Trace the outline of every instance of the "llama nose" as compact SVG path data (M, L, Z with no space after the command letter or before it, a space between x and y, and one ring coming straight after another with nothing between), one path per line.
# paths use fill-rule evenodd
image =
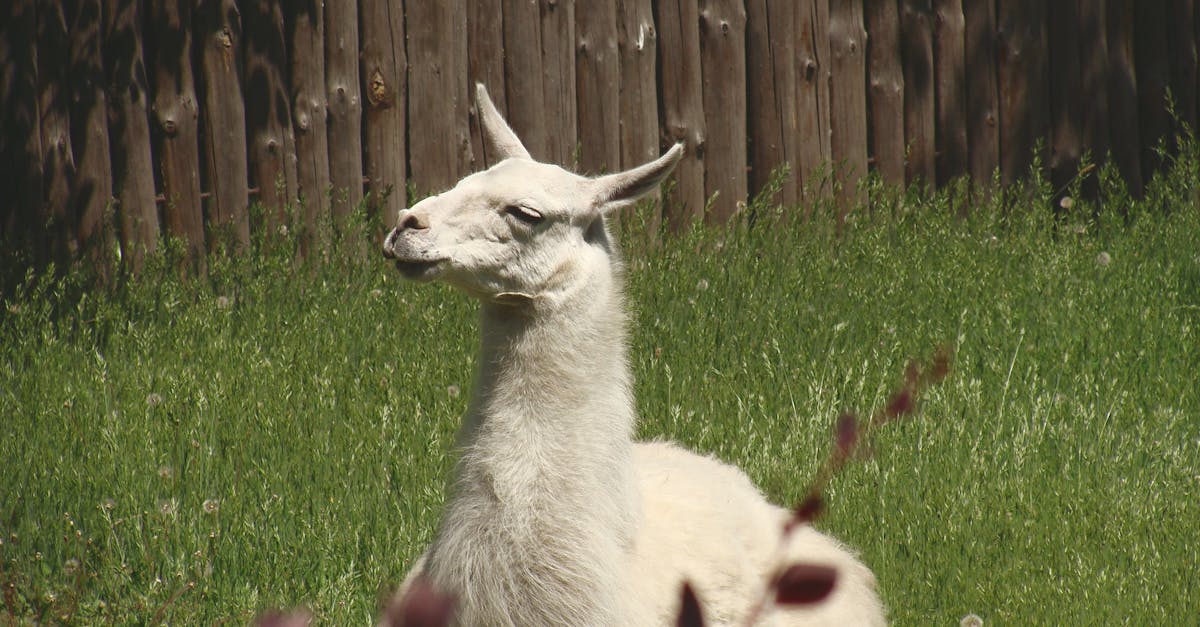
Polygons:
M424 215L410 211L402 216L397 230L404 230L408 229L417 230L429 229L429 224L427 219Z

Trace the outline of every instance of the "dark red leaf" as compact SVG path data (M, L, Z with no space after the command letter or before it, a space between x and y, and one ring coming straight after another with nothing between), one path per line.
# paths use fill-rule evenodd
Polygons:
M681 596L681 605L679 614L677 620L677 627L704 627L705 623L699 601L693 589L689 583L685 581L682 587Z
M798 523L808 523L813 521L819 516L823 509L823 502L819 494L813 494L809 495L806 499L798 504L793 511L793 520Z
M422 577L415 580L399 603L393 603L387 612L387 624L393 627L445 627L451 624L455 611L455 599L451 595L440 592L426 579Z
M806 605L818 603L828 597L834 588L837 580L837 571L832 567L814 564L798 563L787 568L776 579L774 585L776 603L780 605Z
M888 403L885 409L885 415L889 420L909 413L914 409L914 403L912 393L907 387L894 394Z
M839 419L836 428L837 462L843 462L850 457L853 453L858 441L858 424L856 415L850 412L842 415Z
M939 383L945 379L949 374L951 358L949 350L944 347L939 347L935 353L928 375L929 379L932 383Z

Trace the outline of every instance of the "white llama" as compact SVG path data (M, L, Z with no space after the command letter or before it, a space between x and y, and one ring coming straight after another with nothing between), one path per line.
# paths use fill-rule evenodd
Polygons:
M657 160L624 172L589 179L532 159L479 84L477 94L481 124L504 160L399 214L398 225L388 236L382 250L408 279L446 281L481 301L482 344L477 377L458 441L460 456L440 529L399 593L419 574L457 598L457 621L464 625L510 625L629 626L674 624L683 580L693 583L709 625L738 624L755 603L769 574L780 566L778 546L788 511L768 503L739 469L664 442L636 443L631 440L635 420L620 263L605 224L605 215L655 189L684 153L678 144ZM794 534L784 560L833 565L839 574L833 594L816 607L773 611L764 618L770 624L878 625L885 622L872 573L837 541L806 527Z

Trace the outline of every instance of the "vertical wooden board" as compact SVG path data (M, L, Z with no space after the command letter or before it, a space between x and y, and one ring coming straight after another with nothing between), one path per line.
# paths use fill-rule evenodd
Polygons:
M290 77L293 113L292 117L296 143L298 186L305 229L310 232L329 216L330 170L327 133L327 104L325 86L325 70L323 1L318 0L288 3L286 22L289 45ZM308 244L307 237L301 243Z
M1109 0L1106 21L1108 44L1108 85L1110 120L1110 133L1112 156L1131 194L1136 198L1142 197L1144 190L1141 161L1140 122L1138 115L1138 86L1134 58L1134 0Z
M368 182L370 208L382 214L385 229L394 226L399 212L407 203L407 156L409 145L406 129L408 120L406 102L407 75L406 28L403 4L388 0L360 0L360 26L362 38L361 68L365 111L363 123L364 151L364 169Z
M1156 149L1159 143L1168 139L1171 128L1171 122L1167 107L1167 91L1170 74L1170 61L1168 57L1166 8L1163 2L1137 2L1135 6L1134 20L1135 34L1134 55L1136 66L1142 174L1144 180L1149 181L1164 165Z
M70 135L68 80L68 59L69 39L62 0L54 0L37 6L37 45L38 107L41 117L41 140L45 181L42 210L36 218L39 225L46 225L45 239L37 244L39 262L55 261L63 269L72 261L75 252L71 246L74 227L70 214L70 203L75 177L75 164Z
M468 56L468 84L472 94L468 103L473 161L472 170L482 170L497 162L496 156L489 154L490 149L480 125L477 104L474 99L474 85L480 83L485 86L502 114L506 112L504 72L503 30L496 26L502 23L502 0L467 0Z
M578 118L578 136L580 144L580 170L592 174L617 171L619 167L620 139L619 128L619 59L617 54L615 2L584 2L575 7L576 74L576 87Z
M1101 163L1106 159L1110 144L1109 140L1108 49L1105 5L1091 0L1076 0L1076 10L1079 17L1080 93L1081 111L1080 124L1084 147L1091 150L1093 162Z
M836 169L834 173L839 184L839 199L846 210L866 199L859 192L859 181L867 172L866 45L866 35L862 0L830 0L829 27L831 81L830 102L831 157Z
M200 0L196 10L196 36L198 40L201 108L206 179L210 194L207 204L207 216L212 236L210 243L212 247L228 243L236 252L245 249L250 242L246 122L242 85L242 22L235 0Z
M619 0L618 47L621 60L620 106L621 152L621 168L626 169L653 160L659 153L658 101L656 64L657 58L657 37L650 0Z
M933 60L933 9L931 0L902 0L900 9L903 65L905 77L905 135L908 157L906 177L909 184L917 183L933 188L936 184L936 123L935 78Z
M989 184L999 165L999 124L995 26L995 0L963 0L965 24L966 113L968 141L968 172L977 186Z
M1071 2L1052 2L1048 5L1048 31L1050 47L1050 75L1049 94L1051 117L1051 135L1049 141L1049 166L1052 183L1057 190L1068 184L1077 175L1083 148L1080 126L1083 106L1080 55L1080 18L1077 5Z
M112 181L107 118L107 104L101 42L103 29L101 0L82 0L73 3L69 26L71 35L69 83L72 151L76 159L77 173L72 192L70 213L74 228L74 246L87 260L92 269L102 281L109 278L112 270L113 225L111 219Z
M550 138L546 123L547 117L545 106L546 91L544 87L543 73L539 71L542 66L541 24L538 0L504 0L503 5L504 60L505 76L504 82L507 120L534 158L545 161L550 160ZM492 94L493 99L501 99L501 94Z
M573 0L539 0L541 57L540 66L543 94L542 104L544 113L540 131L545 135L545 160L571 168L575 167L578 147L578 106L576 68L576 19L577 3ZM591 0L577 6L597 4Z
M828 34L828 0L799 0L794 6L796 11L795 36L799 38L796 45L797 57L797 98L794 113L797 117L798 141L794 163L801 191L807 196L825 193L824 182L819 177L823 168L828 165L831 155L829 85L830 74L829 65L830 50Z
M659 41L662 127L670 142L684 142L687 151L673 174L674 190L666 205L666 218L672 230L679 231L686 225L701 217L704 209L704 183L706 139L703 104L697 4L688 0L661 0L656 7Z
M289 205L297 199L298 189L295 138L288 96L287 63L282 7L280 0L255 0L243 4L245 36L245 90L249 166L264 209L265 227L274 230L287 223Z
M419 191L434 191L448 188L471 170L468 103L465 0L453 0L435 3L415 2L407 6L408 29L410 144L410 166L414 184Z
M898 4L895 0L877 1L866 0L865 5L865 19L867 34L867 56L868 98L870 150L877 170L884 181L898 185L905 183L904 86L900 46L900 26Z
M1047 74L1046 5L1039 0L997 0L997 46L1000 119L1001 180L1005 184L1010 184L1027 175L1033 159L1036 142L1047 137L1049 115L1047 93Z
M707 148L705 158L705 197L711 205L704 219L712 223L726 223L745 203L748 195L747 160L746 100L747 96L745 47L746 12L741 0L703 0L699 3L703 109L707 134Z
M1184 123L1195 132L1197 117L1197 43L1194 28L1195 18L1195 6L1193 0L1171 0L1168 5L1168 42L1171 74L1170 79L1170 86L1176 107L1175 112L1178 122Z
M936 141L936 157L938 184L942 184L967 173L968 146L966 108L965 21L963 11L962 0L934 0L934 38Z
M337 218L345 218L363 199L362 126L362 103L359 82L359 35L357 2L330 2L325 5L325 85L328 108L328 121L327 132L329 151L332 212Z
M106 0L105 8L104 59L107 73L110 143L114 193L116 200L118 234L123 265L134 273L140 272L144 264L145 255L156 250L159 233L159 218L156 205L147 103L147 87L142 48L142 14L138 0Z
M789 167L791 172L776 200L786 206L794 206L798 199L799 175L795 161L799 143L797 49L799 38L795 35L796 11L786 3L763 0L748 0L747 5L747 73L748 95L747 105L750 179L750 194L761 193L778 167Z
M0 134L0 166L6 174L0 177L0 243L11 251L34 252L36 261L37 247L35 243L41 240L41 207L43 195L43 161L41 139L42 135L38 109L37 38L36 0L13 0L6 14L0 12L0 127L6 130Z
M178 0L151 3L147 35L153 51L146 56L151 61L152 111L155 153L161 176L161 191L166 200L163 208L164 224L168 234L181 239L185 244L188 257L203 274L204 268L205 235L203 226L199 176L198 113L191 59L192 3Z

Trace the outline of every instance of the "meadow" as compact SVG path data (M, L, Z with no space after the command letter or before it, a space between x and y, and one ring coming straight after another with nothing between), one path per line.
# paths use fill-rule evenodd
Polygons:
M757 203L731 228L703 228L659 239L636 214L622 222L641 438L671 438L743 467L775 502L801 499L833 444L833 423L847 409L866 415L886 403L911 358L926 359L941 345L955 352L950 377L923 397L919 415L879 428L866 450L828 484L820 526L858 548L875 573L895 625L952 625L971 612L990 624L1179 624L1194 619L1200 588L1200 214L1196 164L1188 159L1136 202L1124 195L1112 172L1102 173L1102 208L1081 201L1055 215L1046 183L972 199L960 187L933 196L872 188L871 203L840 225L828 205L802 211ZM268 608L305 606L324 625L367 625L434 532L453 458L452 440L470 391L477 329L474 304L447 287L404 283L373 247L329 229L306 262L295 260L293 240L262 244L244 258L212 262L207 280L180 282L166 253L141 278L110 289L87 289L84 271L25 278L0 308L0 623L243 624Z

